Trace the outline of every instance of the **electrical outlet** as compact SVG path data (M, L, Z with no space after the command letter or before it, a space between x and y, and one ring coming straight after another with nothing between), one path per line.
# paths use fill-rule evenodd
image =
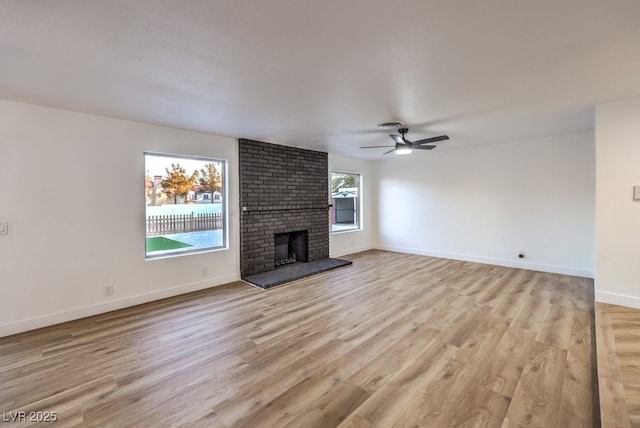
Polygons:
M204 267L205 268L202 268L201 272L201 276L203 277L207 277L208 275L208 268Z
M114 292L114 288L113 284L108 284L110 285L106 285L103 290L103 293L105 297L112 296Z

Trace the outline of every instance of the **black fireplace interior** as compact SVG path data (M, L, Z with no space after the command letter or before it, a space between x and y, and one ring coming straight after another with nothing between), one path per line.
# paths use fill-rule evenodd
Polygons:
M274 234L275 246L275 267L298 262L308 262L308 234L306 230L303 231L299 231Z

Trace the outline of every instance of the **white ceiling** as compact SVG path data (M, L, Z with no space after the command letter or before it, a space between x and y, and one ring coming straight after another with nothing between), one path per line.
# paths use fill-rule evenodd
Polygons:
M410 140L446 133L452 138L438 150L535 138L593 129L594 104L640 95L640 0L395 0L257 0L253 1L191 0L1 0L0 7L0 98L229 136L243 137L322 150L349 156L380 158L383 149L359 150L360 145L392 144L387 131L375 128L380 121L401 120L410 126Z

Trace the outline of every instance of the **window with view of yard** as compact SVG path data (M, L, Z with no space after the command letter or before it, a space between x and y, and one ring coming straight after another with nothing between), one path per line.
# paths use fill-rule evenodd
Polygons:
M164 257L226 248L226 191L226 161L219 159L152 153L144 153L145 162L146 240L146 258Z
M331 213L331 224L332 232L339 232L360 229L361 222L360 217L360 194L361 178L359 174L338 172L331 172L331 202L332 206Z

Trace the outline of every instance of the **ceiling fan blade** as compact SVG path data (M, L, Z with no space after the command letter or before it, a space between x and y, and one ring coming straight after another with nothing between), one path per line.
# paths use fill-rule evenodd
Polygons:
M372 148L383 148L396 147L394 146L387 145L383 146L366 146L360 147L361 149Z
M397 135L390 135L391 138L398 144L405 144L405 142L401 136Z
M413 146L424 144L432 143L442 141L449 140L449 137L446 135L440 135L442 136L433 137L413 142Z
M395 151L395 148L392 148L394 149L388 151L382 154L385 155L386 155Z
M415 145L415 143L412 147L412 149L420 149L431 150L437 147L438 146L432 145Z

